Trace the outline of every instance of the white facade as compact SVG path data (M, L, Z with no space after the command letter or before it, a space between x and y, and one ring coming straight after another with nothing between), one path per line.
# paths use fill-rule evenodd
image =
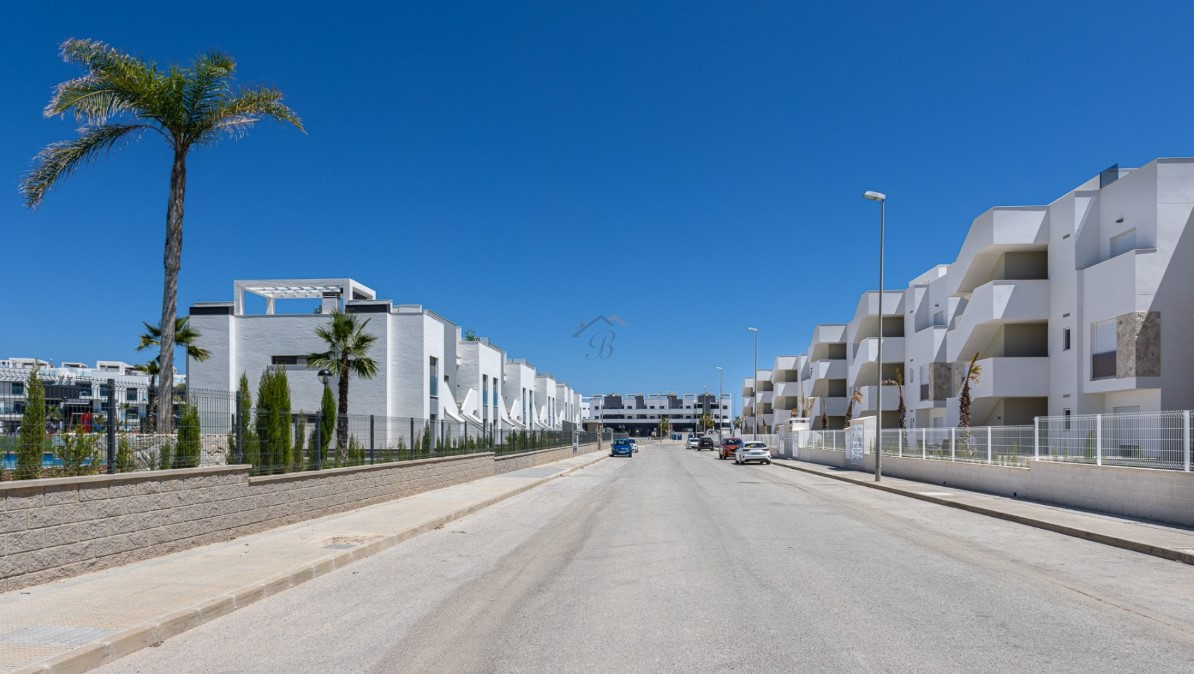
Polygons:
M557 410L557 381L550 379L550 395L539 396L545 405L542 425L532 426L526 421L536 416L535 371L523 361L508 361L505 352L483 339L462 340L460 327L419 304L397 304L377 299L373 291L351 279L304 279L294 280L236 281L234 301L196 304L190 310L190 323L201 335L201 343L212 355L206 362L187 361L191 386L226 391L236 390L243 372L255 393L260 375L268 369L284 369L288 375L294 413L318 411L323 388L316 371L307 366L308 356L328 348L314 331L330 321L329 314L337 310L358 315L366 323L364 331L378 338L368 355L378 364L378 375L370 380L353 377L349 380L349 414L435 422L455 422L483 430L522 428L540 430L560 428L560 418L547 415ZM281 313L282 300L318 300L317 312ZM266 298L266 313L248 313L245 293ZM337 381L331 383L333 394L338 393Z
M659 394L636 394L626 395L614 394L591 396L588 400L591 421L599 423L604 427L642 437L657 433L662 419L667 418L672 432L687 432L697 429L701 416L708 414L712 417L715 429L719 423L724 432L730 431L732 423L731 394L723 394L719 404L717 394L687 394L663 393Z
M899 291L883 293L883 368L876 367L879 306L877 291L865 292L840 337L827 325L817 326L806 358L785 356L775 361L782 380L776 411L794 409L796 391L813 397L812 427L837 427L849 398L856 390L863 395L852 416L875 415L877 385L901 375L908 427L954 426L959 422L961 387L973 358L982 372L971 388L971 425L1028 425L1037 416L1188 409L1194 406L1194 340L1189 338L1194 318L1194 232L1194 158L1158 159L1137 170L1108 169L1046 206L994 207L974 219L954 263L932 267ZM886 428L895 426L900 392L895 386L883 386L883 421ZM755 383L745 378L746 411L754 412ZM765 420L763 384L760 380L757 408ZM789 384L793 367L799 370L798 387Z
M0 360L0 434L14 432L20 424L28 394L26 383L30 372L36 364L39 377L43 382L46 402L57 407L63 416L61 428L69 428L80 414L107 414L109 403L106 383L111 379L117 388L117 427L121 430L139 430L141 420L145 418L151 378L135 366L119 361L98 361L93 367L81 362L63 362L56 366L43 359L15 357ZM180 378L179 384L185 383L185 378Z

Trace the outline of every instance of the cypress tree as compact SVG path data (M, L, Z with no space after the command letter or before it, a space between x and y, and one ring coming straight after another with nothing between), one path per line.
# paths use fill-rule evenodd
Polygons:
M42 465L42 455L45 450L46 433L45 426L45 409L44 386L38 374L38 368L36 362L26 382L26 403L21 422L20 440L14 477L18 479L33 479L39 477Z
M201 458L201 431L198 411L196 406L188 403L183 403L180 415L180 421L177 430L177 445L172 462L173 468L190 468L198 466Z
M321 402L320 429L320 441L321 445L320 449L322 458L326 460L327 456L327 450L334 434L337 415L337 407L335 399L329 386L325 386L323 392Z
M260 464L259 447L255 430L249 421L253 412L253 401L246 372L242 372L238 388L238 423L240 427L242 436L242 449L243 453L242 462L254 467L254 473L256 473L256 467ZM230 446L232 459L235 460L235 444Z
M285 372L280 370L272 371L263 372L260 382L257 405L256 422L262 468L270 472L284 472L290 463L292 446L290 398L288 382Z
M290 465L290 470L295 471L301 471L303 468L303 461L306 444L306 414L300 411L295 426L294 432L295 442L292 454L292 459Z

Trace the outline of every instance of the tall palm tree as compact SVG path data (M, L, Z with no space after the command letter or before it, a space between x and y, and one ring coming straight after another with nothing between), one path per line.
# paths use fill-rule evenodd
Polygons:
M197 56L188 67L172 66L164 68L117 50L100 41L70 38L60 45L62 60L85 69L83 76L59 84L44 111L46 118L71 113L82 122L76 139L51 143L37 154L33 169L23 178L20 188L28 207L37 207L51 188L86 163L106 154L123 142L152 130L167 142L173 154L166 222L160 363L162 389L172 391L178 280L181 256L187 156L193 146L213 144L224 135L239 136L265 116L304 129L300 120L282 101L282 91L265 86L239 90L232 84L236 66L232 58L216 51ZM157 405L164 432L170 432L172 423L170 396L162 396Z
M151 385L149 390L147 403L148 427L155 431L157 419L169 419L163 432L170 432L169 427L173 419L173 395L159 396L156 384L161 371L160 362L163 355L159 351L159 356L151 360L144 367L151 378ZM186 348L186 352L189 357L201 362L210 358L210 352L196 344L201 334L189 325L189 316L175 318L175 343ZM139 352L154 346L161 346L162 332L159 326L143 322L146 331L139 337L139 343L135 350ZM167 403L167 412L165 417L160 415L160 410L156 409L155 404L164 398ZM169 390L163 386L162 391Z
M316 329L315 334L328 345L328 351L307 355L308 368L326 369L339 380L337 435L337 458L343 461L348 443L348 407L349 377L353 375L366 379L374 378L379 370L376 362L366 354L377 341L376 335L363 332L370 320L361 321L358 315L346 313L336 310L331 313L331 323Z

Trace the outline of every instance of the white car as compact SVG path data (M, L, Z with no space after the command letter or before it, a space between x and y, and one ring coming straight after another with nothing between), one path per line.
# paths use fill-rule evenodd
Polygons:
M749 462L756 461L761 463L770 464L772 458L770 450L764 442L758 441L750 441L745 443L735 451L734 459L736 464L744 464Z
M689 449L699 449L699 438L695 436L690 436L687 441L686 448Z
M630 438L628 439L632 447L632 449L633 453L637 453L639 451L638 447L637 442L634 438Z

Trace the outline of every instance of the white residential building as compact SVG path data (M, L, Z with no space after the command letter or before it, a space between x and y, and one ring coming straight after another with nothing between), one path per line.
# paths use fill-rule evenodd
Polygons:
M955 261L930 268L901 291L883 293L883 365L877 368L879 293L864 292L850 322L844 325L818 325L806 358L783 356L776 360L777 409L793 410L793 389L813 398L813 426L840 427L848 397L857 389L862 395L853 416L875 415L876 386L902 375L909 427L956 426L962 385L973 358L982 372L970 390L972 426L1030 424L1036 416L1171 410L1194 408L1194 342L1189 336L1194 318L1194 238L1194 158L1158 159L1136 170L1108 169L1046 206L993 207L973 220ZM766 415L763 373L756 393L753 377L744 379L744 412ZM899 394L894 386L883 387L883 425L894 427ZM788 387L792 368L799 364L799 387Z
M188 373L193 387L229 391L237 389L241 375L246 375L254 392L261 374L268 369L284 369L288 375L294 413L318 411L323 389L317 371L308 367L308 355L325 351L326 345L315 333L316 328L327 324L333 310L355 314L365 321L365 331L377 338L369 354L378 364L378 375L372 379L351 378L349 384L349 414L389 418L391 428L403 427L395 420L409 420L411 428L440 421L467 425L473 432L512 429L545 430L562 428L562 419L556 413L559 382L550 378L550 395L541 395L543 411L536 409L535 369L522 360L509 361L504 351L481 338L462 339L459 326L419 304L397 304L376 298L374 291L352 279L323 279L235 281L233 301L198 303L191 307L190 322L212 356L204 363L188 360ZM250 313L247 294L264 299L264 313ZM296 313L280 313L283 301L307 301ZM318 302L315 313L310 311L311 302ZM333 395L339 390L332 382Z
M720 420L723 431L730 431L732 424L731 408L732 396L727 393L721 394L720 405L716 394L689 394L661 393L657 394L636 394L626 395L614 394L591 396L588 401L591 421L618 432L625 432L637 436L650 436L657 431L663 418L667 418L671 430L675 432L689 432L697 429L702 416L709 413L716 428Z

